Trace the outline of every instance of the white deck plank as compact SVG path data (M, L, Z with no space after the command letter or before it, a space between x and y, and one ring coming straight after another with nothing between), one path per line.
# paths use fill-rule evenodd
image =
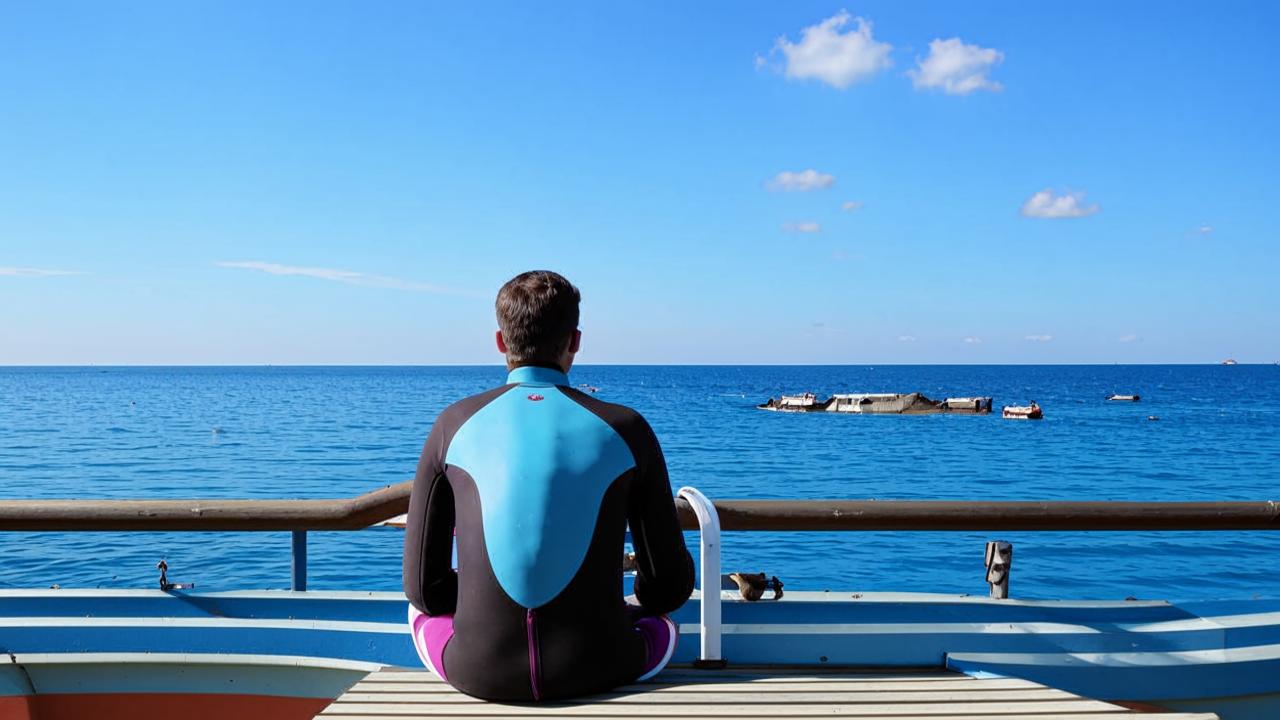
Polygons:
M776 704L783 703L844 703L985 702L1065 700L1078 699L1070 693L1050 688L1026 690L1007 690L955 692L950 691L872 692L853 693L838 691L790 693L772 693L762 698L754 692L741 690L710 693L680 693L663 691L599 694L583 700L595 703L659 703L689 705L758 703ZM343 695L343 702L358 703L485 703L475 698L462 698L441 693L393 692L363 692L357 687Z
M750 703L691 705L680 703L637 703L619 702L571 704L506 705L509 715L524 717L574 717L583 716L664 717L675 711L703 717L739 717L752 716L785 717L800 716L893 717L903 715L985 714L992 717L1009 714L1107 712L1118 710L1117 706L1090 700L1077 699L1062 701L1020 701L981 703L960 702L936 703L917 703L904 700L895 702L856 704L837 702L793 704ZM412 715L424 712L420 704L380 703L343 703L343 711L363 714ZM494 715L494 703L436 702L432 706L458 716Z
M771 693L843 692L858 693L883 692L956 692L961 693L1044 689L1040 685L1027 681L1015 679L991 679L978 683L965 681L920 683L911 681L864 683L853 681L831 681L807 683L802 685L794 683L760 683L708 682L686 683L668 682L661 676L659 682L622 686L609 693L674 693L695 695L705 693ZM407 692L429 694L450 694L456 692L446 683L378 682L361 681L348 692Z
M756 670L708 671L681 669L665 671L659 676L662 682L699 683L705 682L796 683L823 682L854 680L861 682L979 682L975 678L949 671L848 672L802 671L778 671L771 668ZM361 682L388 682L443 683L437 676L427 670L380 670L364 678Z
M1168 714L1146 715L1135 715L1131 712L1082 712L1082 714L1060 715L1045 715L1041 714L1023 715L896 715L892 720L992 720L993 716L1000 720L1054 720L1058 719L1073 720L1219 720L1218 716L1204 712L1172 712ZM433 720L474 720L478 717L519 717L499 710L492 715L399 715L395 716L383 715L323 715L338 720L387 720L391 716L396 720L426 719ZM700 720L700 715L669 715L662 720ZM626 720L628 715L594 715L594 717L609 717ZM836 717L830 714L812 715L812 717ZM630 716L637 720L642 716Z
M1085 698L1028 681L1004 678L978 679L947 671L847 672L843 671L751 669L718 671L674 670L661 675L658 682L627 686L611 692L570 702L535 704L490 703L460 694L429 672L398 669L376 672L359 682L320 715L326 720L407 720L413 718L563 717L568 718L713 718L766 717L789 718L834 717L951 720L1013 720L1020 718L1078 720L1121 720L1139 715L1123 707ZM1216 716L1205 713L1145 713L1142 720L1216 720Z

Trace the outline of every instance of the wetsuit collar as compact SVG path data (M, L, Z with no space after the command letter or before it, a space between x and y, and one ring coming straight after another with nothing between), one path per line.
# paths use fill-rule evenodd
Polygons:
M568 375L558 369L528 365L518 367L510 371L507 382L511 384L542 385L552 385L569 386Z

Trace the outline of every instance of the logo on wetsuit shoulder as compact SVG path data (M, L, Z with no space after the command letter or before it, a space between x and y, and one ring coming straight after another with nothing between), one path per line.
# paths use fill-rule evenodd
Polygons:
M540 401L544 400L544 396L540 394L534 393L528 395L527 399L531 401Z

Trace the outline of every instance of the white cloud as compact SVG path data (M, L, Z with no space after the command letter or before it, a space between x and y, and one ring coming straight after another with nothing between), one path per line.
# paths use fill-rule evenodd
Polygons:
M1128 334L1118 338L1118 341L1122 343L1130 343L1136 341L1140 339L1138 335L1134 334Z
M856 200L851 200L841 203L841 209L846 212L855 212L863 207L863 202Z
M784 231L796 233L816 233L821 231L821 226L819 223L810 221L803 221L801 222L793 222L785 223L781 226Z
M1205 235L1210 234L1214 231L1213 227L1206 224L1203 224L1196 228L1196 231L1200 234Z
M981 338L972 336L964 338L963 342L967 344L980 344L983 342Z
M1097 213L1100 209L1097 204L1084 206L1084 192L1068 191L1056 196L1051 189L1045 189L1034 194L1024 202L1020 210L1021 214L1026 217L1055 219L1060 218L1071 218L1088 216Z
M1054 338L1050 335L1046 334L1042 334L1040 335L1029 335L1025 336L1026 341L1039 342L1049 342Z
M59 276L82 275L86 273L76 271L17 267L0 267L0 276L15 277L48 277Z
M766 183L766 188L771 191L778 192L804 192L829 188L835 183L836 179L834 175L819 172L813 169L807 169L799 172L786 171L780 172Z
M409 281L398 278L339 269L285 265L275 263L256 261L223 261L215 263L219 267L251 270L279 276L292 276L305 277L359 286L374 287L441 294L466 295L471 294L442 286Z
M900 342L915 342L917 338L915 336L907 335L901 335L896 339Z
M801 31L801 39L794 43L784 36L776 41L773 52L781 52L786 58L785 76L794 79L816 79L839 89L843 89L890 66L892 45L876 41L872 36L872 24L861 17L853 17L843 9L837 14ZM852 19L857 27L844 32L840 32Z
M990 80L987 75L993 67L1004 59L1004 54L997 50L963 43L959 37L944 40L936 39L931 42L929 55L925 59L917 61L918 67L908 72L916 89L942 88L946 94L965 95L977 90L999 91L1003 89L1002 84Z

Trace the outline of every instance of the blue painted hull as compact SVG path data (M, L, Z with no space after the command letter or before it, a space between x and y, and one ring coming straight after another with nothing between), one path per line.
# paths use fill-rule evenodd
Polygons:
M1218 712L1227 720L1280 717L1280 600L1171 603L1150 602L1021 601L924 594L789 593L783 601L748 603L726 599L723 606L723 652L731 664L949 667L968 673L1021 677L1090 697ZM407 635L404 597L393 593L323 592L247 592L192 594L133 591L43 591L0 591L0 650L13 655L12 666L47 674L86 657L173 657L176 664L210 657L291 658L292 667L331 664L309 691L306 672L279 683L293 693L330 697L375 665L418 666L418 661ZM698 649L698 605L695 599L675 614L682 633L674 662L692 661ZM0 695L20 693L19 680L0 675ZM188 686L171 690L203 693L210 690L189 672ZM120 687L119 692L144 692L147 688Z

